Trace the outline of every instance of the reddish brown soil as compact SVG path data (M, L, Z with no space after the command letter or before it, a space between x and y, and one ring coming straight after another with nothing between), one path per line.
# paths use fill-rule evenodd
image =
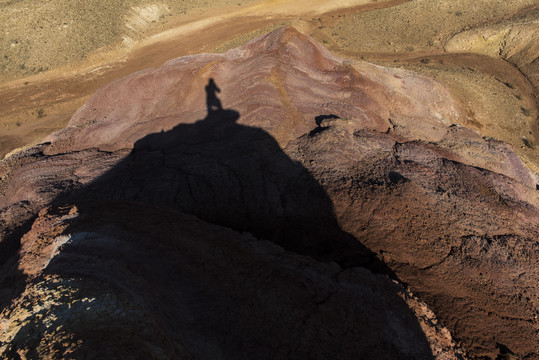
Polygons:
M137 225L157 236L162 232L189 249L174 221L156 222L156 226L135 220L147 205L168 220L169 211L188 213L208 222L275 243L294 256L310 257L314 263L339 264L340 268L388 276L420 296L471 357L494 357L512 352L531 359L537 358L537 267L539 227L539 195L534 178L510 146L455 124L455 120L468 121L469 114L439 82L400 69L386 69L367 63L349 64L292 28L285 28L226 54L207 54L173 60L159 68L142 71L104 86L74 115L67 128L49 137L45 143L10 156L1 166L3 253L11 255L4 264L4 303L13 304L3 315L9 334L21 334L6 351L31 348L34 340L19 326L34 293L48 295L58 278L76 283L49 296L54 299L71 291L94 292L93 278L95 263L114 264L116 258L149 244ZM392 357L408 355L415 344L429 344L427 350L410 357L455 357L458 350L442 327L423 331L426 338L400 342L390 335L386 346ZM122 267L110 271L132 280L119 311L144 317L131 304L153 304L157 299L139 299L138 286L157 281L144 273L133 277ZM110 295L123 300L125 290L117 291L114 284L128 283L120 279L94 295L73 295L74 299L96 298L105 307ZM200 321L202 328L225 329L235 315L233 306L222 310L222 323L211 316ZM88 333L78 311L70 318L82 328L54 336L98 340L100 335ZM164 340L188 352L197 349L181 329L182 335ZM240 334L251 333L248 344L260 342L259 332L237 319ZM237 335L226 341L225 330L217 331L224 352L236 347ZM94 220L106 208L123 209L108 222ZM330 333L308 338L322 346L317 354L334 354L324 345ZM195 255L197 271L205 272L214 260ZM114 239L128 242L125 252L107 252ZM172 276L161 288L191 289ZM233 264L246 264L235 250L222 255ZM326 318L317 318L315 328L326 328L341 334ZM187 270L165 263L159 272L175 274ZM181 319L183 306L157 317ZM258 295L247 291L245 301L258 309ZM259 288L256 276L242 283L246 290ZM153 335L145 334L139 344L157 344ZM369 351L364 348L350 348L350 358ZM67 239L80 236L91 241L73 245ZM410 327L423 326L416 309ZM385 319L372 332L387 332ZM161 323L152 333L170 334ZM39 331L35 341L47 339L47 330ZM308 298L290 308L310 307ZM400 311L393 310L393 322L400 318ZM165 253L179 251L165 244ZM212 289L211 276L202 282ZM201 314L213 306L201 304ZM273 357L287 357L273 349ZM221 92L210 86L212 77ZM294 284L282 282L283 291ZM121 328L124 318L113 323ZM80 270L70 272L76 262Z

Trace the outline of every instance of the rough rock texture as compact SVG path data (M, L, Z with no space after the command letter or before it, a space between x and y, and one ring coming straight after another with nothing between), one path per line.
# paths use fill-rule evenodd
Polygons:
M343 270L335 263L325 264L284 250L273 244L172 211L133 203L96 203L80 212L77 208L49 209L43 211L23 240L22 270L33 278L22 295L4 313L2 325L3 356L17 359L17 353L30 358L49 353L55 358L189 358L204 359L217 358L312 359L372 357L383 359L428 359L437 352L448 358L456 348L447 330L437 324L437 318L403 288L386 277L361 268ZM431 349L425 337L425 331L438 341Z
M172 60L159 69L149 69L116 81L98 91L73 117L68 127L49 137L45 143L13 155L1 163L2 305L2 350L9 359L36 349L40 355L58 349L58 356L91 356L108 347L121 352L137 343L143 357L348 358L455 358L464 356L443 326L436 321L431 309L472 357L494 357L512 352L534 360L537 354L539 198L535 179L508 145L481 137L469 129L452 125L454 119L467 115L438 82L408 72L337 59L318 44L291 28L283 28L224 54L204 54ZM107 338L106 346L98 350L94 344Z

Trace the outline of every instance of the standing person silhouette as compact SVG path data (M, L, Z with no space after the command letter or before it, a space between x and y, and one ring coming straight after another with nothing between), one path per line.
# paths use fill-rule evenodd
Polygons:
M207 108L208 114L212 113L214 111L220 111L222 110L222 106L221 102L217 96L216 93L221 91L217 86L215 83L213 78L210 78L208 83L205 87L206 95Z

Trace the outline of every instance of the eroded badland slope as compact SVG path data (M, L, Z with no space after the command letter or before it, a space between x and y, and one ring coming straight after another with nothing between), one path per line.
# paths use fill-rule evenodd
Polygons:
M1 9L26 16L3 30L10 34L27 34L27 42L4 45L3 82L0 86L0 120L5 129L0 138L3 153L20 146L0 163L0 353L7 359L32 358L307 358L456 359L537 358L539 225L537 89L537 5L532 1L359 1L143 2L30 2L0 1ZM16 65L33 63L42 54L49 70Z
M0 88L0 126L0 153L5 154L18 147L31 143L64 126L75 111L97 89L114 79L148 67L159 66L169 59L183 55L217 50L222 51L238 46L255 37L286 24L292 24L306 34L312 36L336 53L355 58L364 58L392 66L403 66L432 76L444 83L472 114L469 126L488 136L510 143L533 171L537 172L537 84L537 5L533 0L505 1L407 1L403 0L379 1L350 0L309 2L297 1L206 2L166 1L158 3L135 1L111 4L97 1L64 4L60 2L5 1L1 3L4 28L0 35L2 42L1 73L6 82ZM488 56L461 55L469 52Z

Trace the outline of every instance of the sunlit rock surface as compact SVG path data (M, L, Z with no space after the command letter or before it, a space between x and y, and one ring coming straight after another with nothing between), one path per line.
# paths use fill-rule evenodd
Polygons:
M158 69L148 69L116 81L102 88L74 115L68 126L37 146L12 155L0 164L2 277L0 350L8 358L43 356L163 358L451 358L514 353L536 359L538 284L539 197L534 178L507 144L483 138L471 130L452 124L466 114L439 82L408 72L337 59L321 46L292 28L282 28L224 54L202 54L172 60ZM450 334L462 342L458 347Z

